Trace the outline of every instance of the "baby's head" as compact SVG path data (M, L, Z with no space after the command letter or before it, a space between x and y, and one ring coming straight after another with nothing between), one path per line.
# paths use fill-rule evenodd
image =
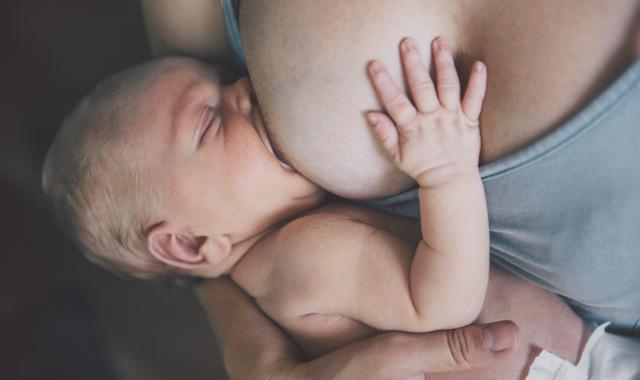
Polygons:
M42 183L51 201L55 215L65 232L71 236L90 259L111 269L144 278L163 277L177 273L203 277L214 277L227 272L262 233L278 222L319 204L323 193L304 177L282 163L273 153L259 108L252 98L251 85L246 78L228 86L220 86L214 67L186 58L167 58L138 66L106 79L81 101L65 121L46 159Z

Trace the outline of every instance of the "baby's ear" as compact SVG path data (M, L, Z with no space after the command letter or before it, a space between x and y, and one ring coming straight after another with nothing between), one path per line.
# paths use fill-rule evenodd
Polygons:
M149 229L147 233L147 247L150 253L157 259L172 267L191 271L193 270L210 268L218 264L228 256L231 250L231 244L225 237L213 238L205 236L194 236L178 228L174 225L168 222L162 222Z
M231 254L232 246L230 239L226 236L205 237L207 236L199 238L201 242L198 252L206 261L210 267L220 264L223 261Z

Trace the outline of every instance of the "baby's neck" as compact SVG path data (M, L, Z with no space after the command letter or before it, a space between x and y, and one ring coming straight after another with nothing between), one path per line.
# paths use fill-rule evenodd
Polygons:
M228 272L233 281L254 297L260 294L265 288L266 281L271 270L271 264L273 261L269 259L267 252L269 251L268 246L271 239L285 225L290 221L286 221L278 224L258 235L245 247L237 247L242 252Z
M226 275L235 276L239 273L244 272L247 261L247 256L259 248L268 237L279 230L286 222L284 223L279 223L238 243L234 244L229 257L224 264L224 269L221 270L221 275Z

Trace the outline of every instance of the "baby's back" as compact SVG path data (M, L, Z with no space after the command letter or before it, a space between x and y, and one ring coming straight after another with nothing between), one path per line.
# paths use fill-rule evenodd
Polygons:
M290 222L261 241L241 260L232 273L232 278L253 297L263 310L283 327L309 355L316 356L330 351L352 340L372 334L376 331L360 321L337 314L335 310L348 309L356 314L361 298L385 300L399 297L393 294L398 287L405 287L402 276L391 276L390 273L400 271L408 273L419 237L419 224L413 220L394 216L381 212L347 204L332 204L312 211ZM390 294L380 294L380 287L371 284L387 282L384 287ZM386 302L379 307L394 308L393 303Z

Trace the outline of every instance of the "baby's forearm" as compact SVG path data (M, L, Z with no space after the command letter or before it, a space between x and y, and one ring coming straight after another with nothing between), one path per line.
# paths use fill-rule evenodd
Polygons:
M421 319L427 320L439 328L450 328L471 323L477 316L481 309L488 281L489 246L488 218L483 185L477 169L428 186L423 186L419 189L422 238L412 262L410 275L411 291L416 309Z

